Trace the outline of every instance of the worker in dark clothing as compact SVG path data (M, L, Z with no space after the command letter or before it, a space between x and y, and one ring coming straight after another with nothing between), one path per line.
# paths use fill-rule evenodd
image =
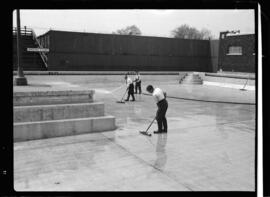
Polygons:
M130 77L128 76L127 75L126 80L128 94L127 99L124 101L129 101L130 95L132 96L132 100L130 101L135 101L134 92L134 85Z
M135 82L135 93L136 95L138 91L140 95L141 93L141 80L140 75L138 71L136 71Z
M159 88L155 88L151 85L148 85L146 89L149 93L151 93L155 100L155 101L157 104L158 109L156 113L156 118L158 125L158 131L154 131L154 133L167 133L167 128L168 128L167 124L166 113L168 107L168 103L166 99L166 93L164 92Z

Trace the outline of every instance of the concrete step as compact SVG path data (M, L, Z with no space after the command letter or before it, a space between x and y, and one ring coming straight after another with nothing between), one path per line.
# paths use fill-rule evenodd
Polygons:
M181 84L203 84L203 81L199 75L200 74L188 73L183 77L179 80L180 85Z
M184 81L201 81L201 79L199 78L192 78L188 77L183 80Z
M203 82L197 82L191 81L193 82L181 82L181 84L203 84Z
M15 106L19 106L40 105L61 104L80 103L88 103L93 102L93 100L94 90L90 90L86 91L86 90L82 91L78 90L67 90L65 91L50 91L30 92L14 92L13 95L13 105Z
M105 116L101 117L93 117L73 119L56 120L46 121L30 122L18 123L14 123L14 142L24 141L31 140L49 138L56 137L73 135L89 133L93 132L97 132L108 131L116 129L115 122L115 117L111 116Z
M194 77L188 76L184 78L184 81L193 80L201 80L201 78L199 77Z
M89 117L93 117L104 116L104 103L98 102L94 103L88 103L66 104L50 105L18 106L14 107L13 114L13 121L16 122L23 122L44 121L52 120L69 119L80 118Z

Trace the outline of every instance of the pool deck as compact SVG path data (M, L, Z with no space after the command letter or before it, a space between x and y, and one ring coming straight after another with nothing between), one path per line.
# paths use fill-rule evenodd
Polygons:
M169 106L167 113L168 127L168 134L154 134L150 137L139 134L139 131L146 129L155 115L156 105L150 96L142 95L136 95L136 101L123 104L116 103L123 95L124 87L118 86L122 83L110 83L108 78L106 87L101 82L93 83L74 83L71 78L57 78L56 82L63 82L56 84L49 78L39 81L33 76L28 79L31 85L26 87L14 87L14 91L44 91L53 89L95 89L94 100L105 103L105 113L115 116L117 129L113 131L62 137L14 143L14 190L19 191L255 191L255 118L256 106L252 104L236 104L205 102L168 98ZM204 86L181 86L177 96L187 95L192 98L215 99L225 98L221 95L232 94L226 98L249 103L255 102L255 91L241 91L222 87ZM174 95L176 84L164 80L160 84L157 79L153 84L167 90L169 95ZM148 131L152 132L158 128L155 122ZM145 89L146 82L142 88Z

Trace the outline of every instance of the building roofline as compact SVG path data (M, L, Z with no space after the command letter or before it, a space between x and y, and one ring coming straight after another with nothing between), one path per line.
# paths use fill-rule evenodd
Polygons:
M48 30L48 31L36 37L38 37L38 38L46 35L50 33L49 32L52 30Z
M188 40L193 40L206 41L210 41L207 39L208 40L194 39L188 39L178 38L168 37L154 36L138 35L124 35L109 33L101 33L85 32L70 31L58 30L49 30L49 31L45 33L42 35L41 36L48 34L50 32L62 32L71 33L86 34L103 35L107 36L111 35L120 36L132 37L136 37L157 38L171 39Z
M229 34L225 36L227 37L231 37L236 36L234 37L239 36L253 36L256 34L252 33L254 34L250 33L245 33L241 34L235 34L229 35Z

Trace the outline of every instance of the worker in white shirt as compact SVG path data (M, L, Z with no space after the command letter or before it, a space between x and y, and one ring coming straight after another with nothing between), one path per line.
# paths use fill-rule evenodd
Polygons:
M148 92L152 94L157 104L158 109L156 113L156 118L158 125L158 131L154 131L154 133L167 133L167 125L166 112L168 107L168 103L166 99L166 92L164 92L159 88L155 88L151 85L148 85L146 89Z
M128 94L127 99L124 101L129 101L130 95L132 96L132 100L130 101L135 101L134 92L134 86L133 82L129 76L127 75L125 76L127 88Z
M140 75L138 71L136 71L135 80L135 93L136 95L138 91L140 95L141 93L141 80Z

